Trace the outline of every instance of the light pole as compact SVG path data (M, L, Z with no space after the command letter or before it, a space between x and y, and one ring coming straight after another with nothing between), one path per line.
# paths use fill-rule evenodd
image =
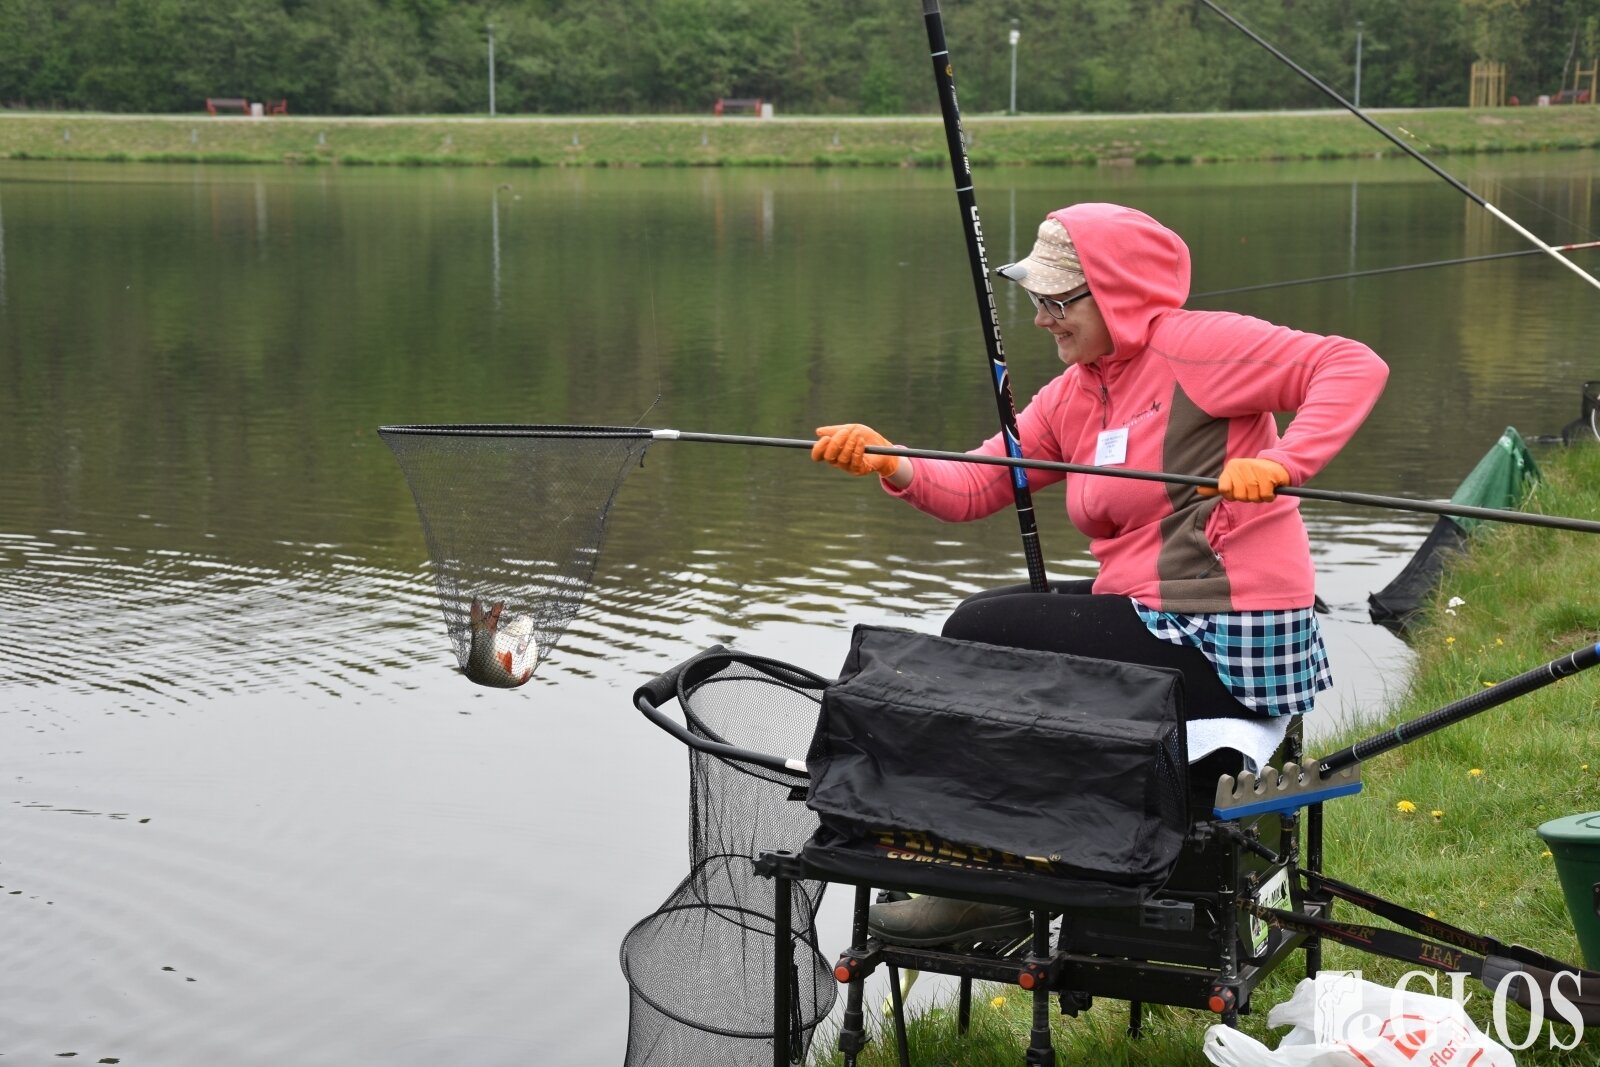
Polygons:
M1020 39L1019 20L1012 19L1009 34L1009 42L1011 50L1011 69L1009 113L1013 115L1017 114L1016 91L1017 67L1017 47Z
M1360 108L1361 94L1362 42L1363 36L1363 24L1361 20L1357 20L1356 26L1357 30L1355 53L1354 85L1353 102L1356 108Z
M492 22L485 25L487 29L488 75L488 112L490 117L494 117L496 113L495 90L494 37Z

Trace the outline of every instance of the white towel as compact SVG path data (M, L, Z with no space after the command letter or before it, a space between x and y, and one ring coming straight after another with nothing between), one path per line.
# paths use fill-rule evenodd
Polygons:
M1292 716L1253 718L1208 718L1192 720L1186 724L1189 761L1192 763L1220 748L1234 748L1244 753L1247 763L1244 769L1254 772L1267 762L1283 742Z

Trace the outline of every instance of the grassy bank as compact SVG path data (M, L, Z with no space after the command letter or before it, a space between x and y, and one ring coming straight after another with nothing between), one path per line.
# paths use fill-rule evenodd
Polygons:
M948 161L938 117L868 119L844 117L730 118L434 118L366 119L307 117L118 116L65 113L0 112L0 159L338 164L351 165L702 166L943 166ZM1347 112L1316 112L1162 116L969 117L964 121L974 165L1076 165L1325 159L1400 154L1398 149ZM1375 118L1429 155L1600 147L1600 106L1378 112Z
M1363 766L1364 791L1327 804L1326 867L1328 873L1457 926L1583 963L1552 861L1534 828L1552 818L1600 809L1600 672L1592 671L1554 684L1376 758ZM1428 622L1413 639L1418 667L1404 698L1387 719L1316 750L1328 752L1600 640L1600 556L1592 536L1515 526L1481 528L1470 557L1445 575ZM1104 1065L1205 1065L1201 1036L1215 1018L1204 1012L1146 1007L1144 1039L1126 1038L1127 1004L1103 1000L1078 1020L1056 1018L1059 1062ZM923 1067L1015 1065L1026 1047L1031 997L1016 988L987 988L975 998L973 1033L958 1038L952 1010L937 1009L914 1021L915 1062ZM1600 519L1600 446L1541 455L1546 480L1529 503L1530 510ZM1305 971L1295 956L1256 991L1257 1011L1243 1020L1245 1029L1274 1048L1283 1034L1265 1030L1266 1008L1287 998ZM1592 1027L1573 1051L1549 1049L1547 1032L1516 1058L1522 1064L1600 1064L1600 1033ZM1325 967L1363 970L1368 978L1391 985L1408 967L1338 946L1327 948ZM1470 1013L1489 1031L1491 994L1469 981ZM859 1062L876 1067L895 1063L892 1035L884 1035ZM1509 1032L1520 1041L1530 1025L1526 1011L1509 1009ZM1335 914L1354 922L1383 923L1345 904ZM819 1060L838 1062L819 1044Z

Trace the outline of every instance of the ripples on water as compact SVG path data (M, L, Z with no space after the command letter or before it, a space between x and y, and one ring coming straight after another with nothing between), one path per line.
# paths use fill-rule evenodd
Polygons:
M143 549L107 543L79 531L50 530L42 536L0 535L0 595L8 605L4 645L10 691L32 691L27 701L36 711L66 710L90 694L108 710L168 714L185 705L205 705L222 697L269 692L285 695L284 679L295 679L315 693L339 699L373 689L379 677L394 673L388 684L399 684L416 659L434 651L422 638L423 621L437 614L436 603L417 575L388 571L328 545L280 546L302 565L270 566L189 551Z
M970 299L944 175L355 173L32 166L0 170L0 443L0 946L0 1062L264 1065L618 1063L627 1006L615 952L628 926L654 908L683 874L687 814L683 750L631 710L636 684L715 642L833 674L858 621L932 630L967 592L1025 579L1014 518L947 528L789 452L659 444L620 492L589 598L533 684L511 693L474 689L456 672L411 501L374 427L390 421L627 421L650 408L654 425L792 436L845 416L916 428L921 447L968 447L993 417L970 354ZM1340 458L1319 486L1427 497L1445 496L1506 423L1546 433L1577 412L1560 337L1593 335L1592 318L1470 296L1444 335L1404 308L1461 301L1452 284L1408 282L1384 301L1299 290L1278 309L1312 329L1343 325L1381 347L1400 371L1354 453ZM1317 718L1328 724L1380 709L1404 681L1405 648L1367 622L1365 598L1399 571L1433 518L1307 502L1337 679ZM1320 191L1280 168L1194 208L1195 174L1075 175L1091 195L1140 198L1201 240L1209 282L1326 273L1317 241L1271 242L1278 210L1304 223ZM1045 555L1056 578L1093 573L1055 488L1037 494ZM1556 350L1545 363L1483 359L1495 339L1526 337L1514 315L1535 316ZM1020 173L1008 206L1025 223L1059 200L1062 175ZM1019 309L1007 311L1018 377L1044 380ZM1420 210L1414 187L1378 185L1365 217ZM1343 239L1352 177L1339 172L1323 227ZM651 233L652 277L636 278L614 250ZM1274 250L1222 264L1239 232ZM1460 218L1454 198L1428 224L1453 236ZM1386 227L1382 253L1429 260L1452 249L1394 250ZM518 207L493 199L506 179L527 194Z

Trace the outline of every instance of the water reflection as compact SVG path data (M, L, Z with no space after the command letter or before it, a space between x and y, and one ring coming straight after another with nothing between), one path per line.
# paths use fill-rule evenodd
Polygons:
M255 214L254 218L256 243L261 256L265 257L268 244L268 214L265 189L262 180L257 179L253 184Z
M498 312L501 308L501 258L500 235L500 210L499 193L506 186L500 186L490 199L491 207L491 269L493 300L493 309Z
M1349 211L1350 221L1348 248L1348 263L1346 270L1353 273L1356 269L1357 251L1359 183L1352 180L1350 184L1350 207Z

